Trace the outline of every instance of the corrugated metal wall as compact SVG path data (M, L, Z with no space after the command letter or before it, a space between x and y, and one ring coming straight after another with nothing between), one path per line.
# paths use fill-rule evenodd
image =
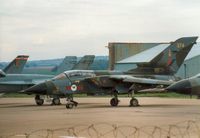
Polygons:
M196 56L185 61L184 64L183 63L176 75L182 78L186 78L191 77L199 73L200 73L200 55Z

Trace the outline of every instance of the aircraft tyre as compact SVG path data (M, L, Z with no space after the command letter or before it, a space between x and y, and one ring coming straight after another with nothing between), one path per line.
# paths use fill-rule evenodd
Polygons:
M73 95L68 95L66 100L67 100L66 108L68 109L72 109L73 107L77 107L78 104L79 103L73 100Z
M40 106L43 105L44 101L44 99L42 99L41 100L40 95L36 95L35 98L35 100L36 104Z
M43 105L44 101L44 99L36 99L35 102L36 100L36 104L40 106Z
M74 104L72 103L67 103L66 106L67 109L72 109L74 106Z
M130 101L130 107L134 107L139 106L139 103L137 99L136 98L132 98Z
M118 106L119 100L116 98L112 98L110 101L110 105L114 107L114 106Z
M61 103L59 98L53 98L52 103L54 105L60 105Z

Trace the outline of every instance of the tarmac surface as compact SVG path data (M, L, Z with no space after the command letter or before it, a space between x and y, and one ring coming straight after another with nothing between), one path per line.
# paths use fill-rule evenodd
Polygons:
M138 127L147 126L158 126L169 125L190 120L199 120L200 116L200 100L194 99L185 99L163 98L138 98L140 105L139 107L128 107L130 98L120 98L120 102L118 107L112 107L108 104L111 98L74 98L79 104L77 108L71 109L66 109L65 104L66 103L64 99L62 101L63 104L58 106L53 106L45 102L43 106L36 106L33 98L0 98L0 136L5 135L30 133L36 130L45 129L54 129L65 128L70 126L74 126L94 124L105 123L119 125L129 125Z

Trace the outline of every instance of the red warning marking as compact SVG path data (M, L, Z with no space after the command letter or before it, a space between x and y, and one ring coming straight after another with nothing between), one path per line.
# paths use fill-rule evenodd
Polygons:
M28 60L28 58L16 58L16 60Z
M168 52L168 57L167 66L171 65L172 63L172 54L170 48Z
M167 62L167 66L168 66L172 64L172 59L170 57Z
M28 57L18 57L16 58L15 59L15 65L18 66L19 66L20 59L21 60L28 60Z
M15 61L15 65L18 66L19 66L19 60L16 59Z

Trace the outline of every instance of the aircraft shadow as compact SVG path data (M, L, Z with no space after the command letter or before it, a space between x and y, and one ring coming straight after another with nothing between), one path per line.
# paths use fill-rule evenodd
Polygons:
M45 104L41 106L38 106L34 104L22 104L18 105L14 104L3 104L3 107L2 105L1 107L2 103L1 105L0 103L0 108L11 108L24 107L36 107L40 108L45 107L50 107L54 105L49 104ZM61 105L55 105L58 106L63 106Z
M85 104L80 104L80 106L77 108L135 108L133 109L142 108L170 108L181 107L192 106L190 105L182 105L178 104L180 105L176 104L152 104L144 105L140 105L136 107L131 107L128 105L118 105L117 107L113 107L108 104L106 105L107 104L103 105L102 104L100 105L93 104L89 104L83 103ZM86 106L81 107L81 105L85 105Z
M148 104L142 105L135 107L129 107L129 105L118 105L117 107L113 107L108 104L104 103L106 104L98 103L100 104L96 103L79 103L78 107L75 107L75 109L79 108L81 109L98 108L114 108L112 109L117 108L115 109L120 108L132 108L134 109L141 108L139 109L144 108L171 108L182 107L191 106L195 106L195 105L189 105L173 104ZM55 108L53 108L53 107L60 107L65 107L65 103L61 104L62 105L57 105L45 104L41 106L37 106L36 104L27 104L11 103L2 103L4 104L0 104L0 108L23 108L21 107L29 108L31 107L37 109L41 109L46 110L57 109ZM45 107L52 107L51 108L43 108ZM62 109L60 108L58 108L58 109ZM197 106L199 105L196 105L196 107Z

